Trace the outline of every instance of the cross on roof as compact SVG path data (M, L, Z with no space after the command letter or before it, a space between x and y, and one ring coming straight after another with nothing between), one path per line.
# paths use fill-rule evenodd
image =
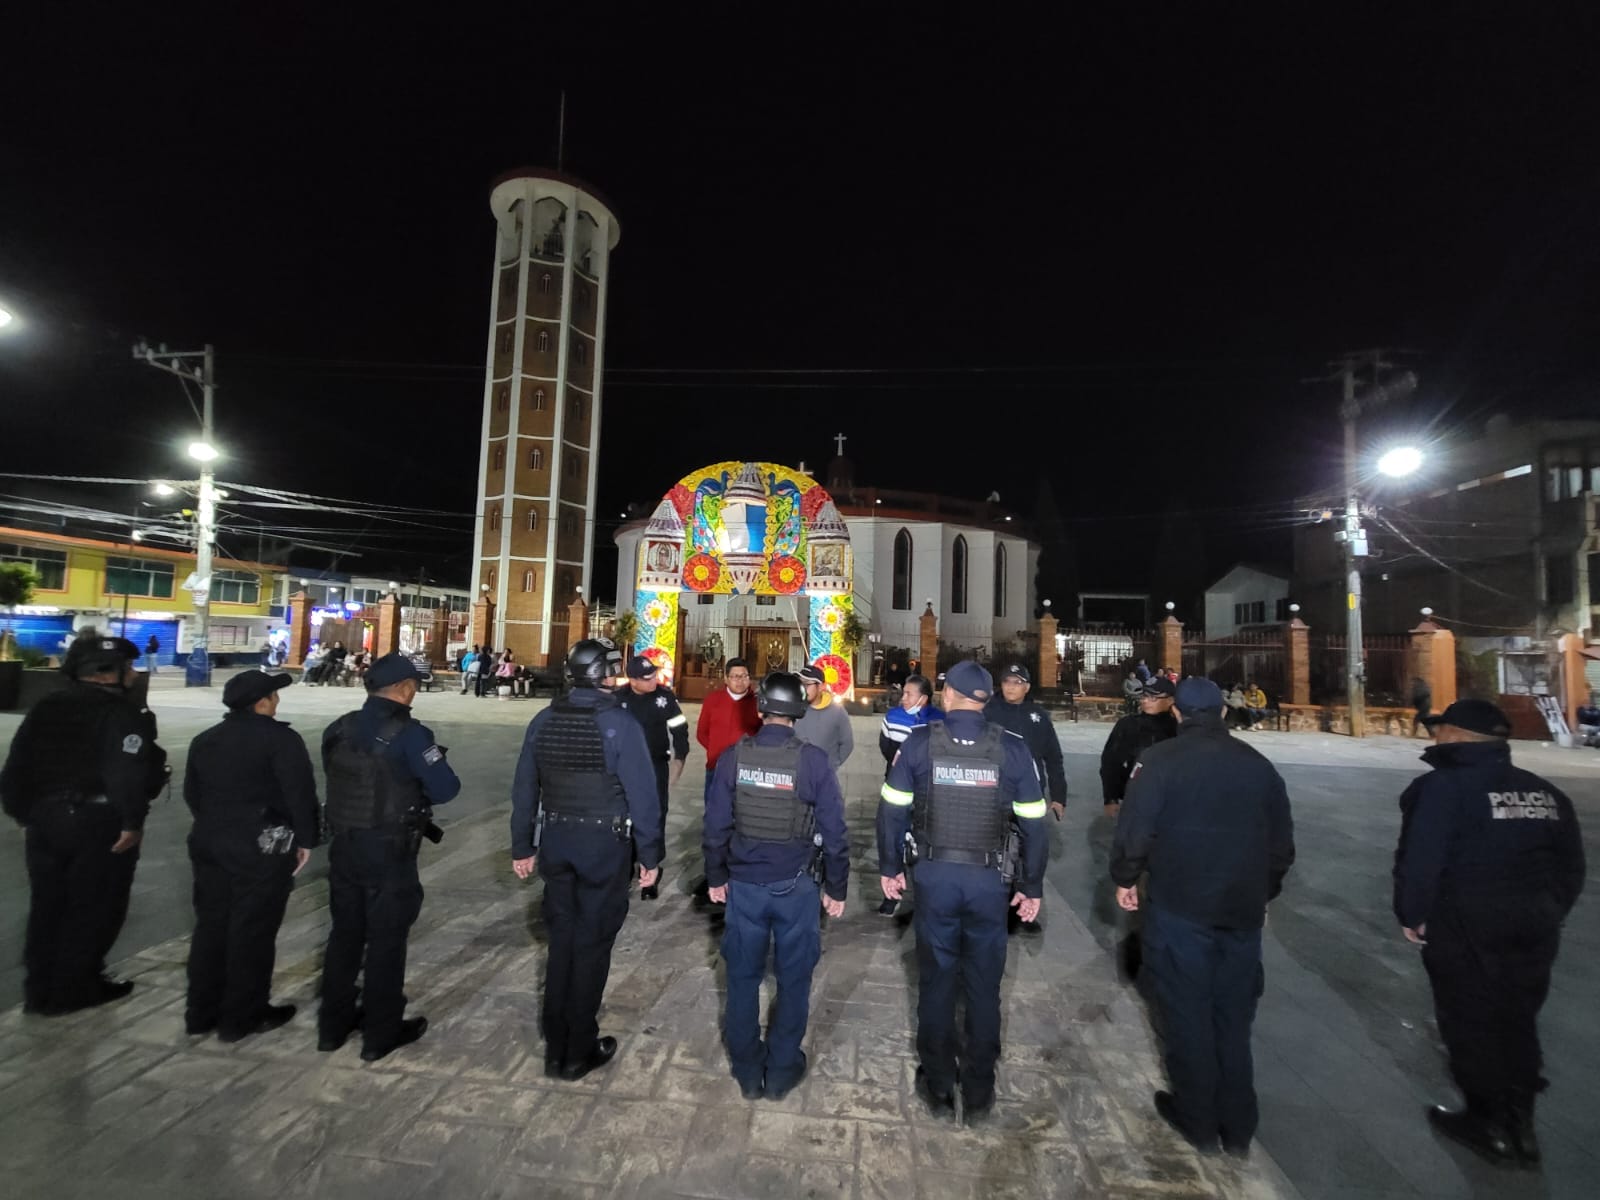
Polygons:
M836 442L838 456L843 458L844 448L844 443L847 439L845 434L840 433L835 435L834 439Z

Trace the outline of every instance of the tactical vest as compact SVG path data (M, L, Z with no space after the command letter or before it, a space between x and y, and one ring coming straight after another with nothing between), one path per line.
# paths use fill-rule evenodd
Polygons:
M626 796L619 779L606 768L603 736L593 708L581 707L564 699L553 702L535 740L542 808L548 813L589 818L624 818L627 814Z
M13 815L23 817L35 801L51 797L68 796L87 798L105 794L103 763L104 723L112 716L111 708L122 700L96 685L74 682L66 688L41 699L27 719L32 736L23 754L14 751L10 766L17 779L16 796L8 796L6 801L21 810Z
M404 718L389 718L369 740L357 736L358 714L352 713L338 719L327 759L327 789L326 818L333 834L354 830L398 829L408 811L425 806L425 795L420 780L396 770L388 748L404 727Z
M922 858L998 866L1006 839L1009 821L1000 803L1000 776L1004 758L1005 730L989 723L974 744L965 746L952 737L942 722L929 726L930 768L927 785L914 796L912 826Z
M811 839L814 810L798 798L798 773L803 743L794 736L777 745L762 745L747 735L735 747L735 788L734 805L735 833L757 842L780 843Z

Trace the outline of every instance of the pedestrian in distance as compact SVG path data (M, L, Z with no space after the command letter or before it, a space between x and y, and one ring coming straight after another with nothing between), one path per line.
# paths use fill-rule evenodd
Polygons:
M362 1061L373 1062L421 1038L427 1029L426 1017L405 1018L404 978L409 930L419 915L424 895L417 864L421 841L443 838L432 820L432 807L453 800L462 785L430 730L415 720L410 709L419 689L420 674L406 656L392 652L379 658L366 673L367 698L361 710L343 715L324 731L321 749L327 789L326 819L332 838L329 852L331 929L325 953L318 1049L327 1053L339 1049L359 1024L363 1033ZM358 1010L356 976L364 968L364 981Z
M825 674L819 666L811 665L802 668L797 675L809 706L806 725L795 727L795 736L823 749L834 772L840 772L854 748L854 738L848 712L828 686Z
M1431 688L1425 679L1414 677L1411 682L1411 703L1414 710L1414 716L1411 728L1411 736L1415 737L1420 729L1426 728L1428 719L1432 714L1432 697Z
M106 960L125 922L148 806L167 782L166 753L157 743L154 718L130 697L139 648L123 637L102 637L90 627L73 640L60 667L69 685L40 699L23 719L0 774L0 807L24 828L30 902L24 950L24 1012L53 1017L123 998L133 990L133 984L106 976Z
M946 720L913 730L899 752L882 789L877 821L880 884L885 898L898 900L904 892L908 868L920 896L914 915L918 979L916 1092L936 1117L955 1119L957 1086L966 1123L977 1124L992 1114L1000 1039L1000 984L1006 961L1008 900L1026 922L1038 917L1049 842L1042 822L1047 809L1034 760L1021 738L985 720L984 709L993 693L993 678L979 663L963 660L947 673L943 695ZM1019 830L1020 852L1015 881L1005 878L1007 833L1014 817ZM966 1001L965 1037L958 1037L954 1017L958 988Z
M1465 1105L1456 1111L1439 1105L1427 1113L1434 1129L1492 1162L1538 1168L1542 1159L1534 1122L1536 1094L1546 1086L1537 1019L1549 988L1563 921L1584 888L1586 864L1580 831L1570 799L1546 780L1513 764L1509 744L1510 724L1502 710L1485 700L1463 699L1424 719L1435 741L1421 757L1433 770L1414 781L1401 796L1402 827L1394 865L1394 912L1407 940L1422 947L1422 958L1433 992L1437 1025Z
M689 748L687 720L671 688L659 681L657 665L645 655L637 655L628 662L625 672L626 681L618 693L618 704L636 719L644 731L654 771L664 836L670 790L682 775ZM662 880L659 874L655 882L641 888L641 900L657 899Z
M1031 686L1031 674L1024 665L1013 662L1005 667L1001 675L999 694L993 697L985 708L984 717L1022 738L1033 755L1040 778L1044 781L1051 814L1058 823L1064 814L1067 788L1062 751L1050 713L1039 705L1027 699ZM1042 929L1036 921L1024 920L1015 911L1008 916L1008 930L1037 934Z
M1294 858L1293 826L1286 788L1276 769L1254 748L1231 735L1223 719L1223 693L1207 678L1191 676L1177 685L1174 712L1180 724L1177 737L1147 748L1135 765L1118 820L1109 867L1121 908L1144 913L1142 971L1152 979L1163 1026L1165 1061L1171 1088L1154 1093L1156 1112L1198 1150L1246 1156L1259 1120L1251 1053L1251 1027L1264 985L1260 939L1267 903L1277 895ZM1149 872L1148 903L1141 905L1138 883Z
M221 696L228 711L220 723L202 732L190 744L184 778L184 798L195 819L187 843L193 872L194 929L189 953L186 1030L191 1036L214 1032L227 1044L284 1025L295 1015L295 1006L269 1003L276 942L295 876L306 866L319 839L319 807L311 761L303 739L286 723L275 720L282 688L291 685L292 675L261 670L244 671L228 680Z
M904 678L900 704L886 713L879 734L879 748L885 762L885 781L896 756L906 740L915 729L931 722L942 721L945 715L932 701L932 684L922 675L911 675ZM876 910L880 916L892 917L896 915L901 901L884 898Z
M1108 736L1101 757L1100 773L1104 808L1107 815L1114 817L1118 812L1134 767L1146 749L1177 736L1178 725L1172 711L1176 689L1170 680L1157 676L1142 685L1139 701L1139 711L1119 719Z
M776 671L763 680L757 702L764 726L722 755L707 799L703 849L711 899L727 906L721 949L727 972L725 1035L733 1075L746 1099L783 1099L805 1076L808 1060L801 1046L808 1022L811 979L821 952L819 908L835 919L843 916L848 885L849 855L842 798L835 771L822 747L799 739L796 723L817 711L804 694L800 677ZM759 988L771 958L777 986L765 1040L760 1027Z
M534 717L527 729L513 784L511 823L512 866L519 879L528 880L537 869L544 886L543 911L548 947L541 1021L546 1076L574 1082L609 1062L617 1052L617 1039L599 1034L598 1017L615 941L628 911L628 891L636 856L641 888L656 884L662 853L661 812L649 749L641 725L618 704L607 684L622 672L621 654L610 640L602 638L578 641L566 657L565 672L572 689Z
M147 671L152 675L157 673L157 660L160 649L160 643L157 635L151 634L147 640L144 649L144 653Z

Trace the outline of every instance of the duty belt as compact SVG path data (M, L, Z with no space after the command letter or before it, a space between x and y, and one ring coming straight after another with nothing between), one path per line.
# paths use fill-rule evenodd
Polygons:
M65 791L46 794L39 798L38 803L42 805L55 804L103 806L110 804L109 796L103 794L95 795L89 795L76 792Z
M1002 853L994 851L970 851L918 846L919 857L928 861L948 862L985 867L1000 867L1002 860Z
M620 835L624 833L629 822L627 818L621 817L589 816L546 811L541 818L545 824L572 825L604 829Z

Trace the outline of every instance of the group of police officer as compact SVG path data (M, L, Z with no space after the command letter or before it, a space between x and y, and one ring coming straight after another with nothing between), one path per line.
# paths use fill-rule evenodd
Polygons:
M194 739L185 779L196 916L189 968L188 1031L233 1041L283 1025L295 1009L269 1003L274 941L292 883L325 829L330 835L330 915L317 1048L335 1051L359 1027L367 1062L423 1036L425 1017L405 1018L405 944L424 897L416 865L421 841L441 837L431 812L461 788L443 749L410 712L420 678L409 658L389 654L368 670L366 704L329 725L321 744L328 800L321 822L306 744L274 714L288 675L245 671L224 687L225 719ZM1121 907L1144 915L1144 958L1161 1015L1171 1090L1155 1093L1156 1111L1199 1149L1247 1153L1258 1119L1248 1044L1260 994L1263 915L1294 859L1292 819L1282 777L1257 750L1229 734L1217 685L1194 677L1146 684L1139 711L1116 724L1102 757L1102 796L1116 823L1111 869ZM1539 1164L1532 1100L1543 1084L1536 1024L1565 916L1583 886L1585 861L1571 802L1553 785L1511 765L1504 714L1484 701L1460 701L1427 720L1437 743L1422 757L1434 769L1405 792L1394 906L1407 938L1422 945L1442 1035L1467 1107L1429 1113L1439 1131L1498 1163ZM943 720L915 716L884 726L892 750L876 818L880 888L891 903L916 881L918 1095L935 1115L977 1123L993 1112L1008 909L1030 924L1038 918L1049 842L1042 819L1066 803L1060 745L1019 664L1003 669L1000 688L978 662L959 662L945 677ZM519 878L541 875L548 948L541 1021L547 1075L573 1081L612 1060L618 1043L598 1030L598 1012L635 870L644 896L659 887L667 796L687 757L686 719L645 658L628 667L608 640L577 643L565 661L571 689L529 723L512 788L512 867ZM725 906L726 1040L732 1072L746 1097L783 1097L803 1079L811 977L820 954L820 913L842 917L850 872L842 790L828 754L794 736L810 708L798 676L774 672L758 688L759 728L722 753L707 785L702 846L710 899ZM4 810L26 827L31 900L26 951L26 1010L52 1016L120 999L133 985L105 976L105 959L124 920L144 819L168 774L128 641L89 635L75 642L62 665L70 685L40 701L19 728L0 778ZM756 999L770 958L777 978L777 1000L763 1037Z

